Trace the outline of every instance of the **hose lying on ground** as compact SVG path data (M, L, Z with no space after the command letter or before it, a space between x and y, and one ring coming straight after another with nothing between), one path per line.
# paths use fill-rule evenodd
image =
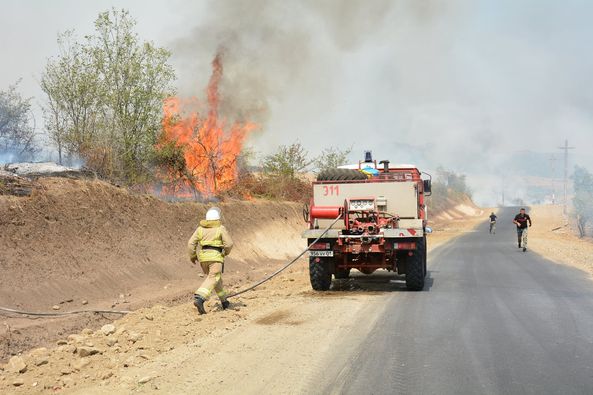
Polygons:
M297 256L291 261L267 277L247 288L231 294L226 297L228 298L235 297L239 295L249 291L268 281L273 278L280 273L293 264L299 259L316 243L332 228L334 224L338 222L342 217L340 214L327 228L326 227L319 237L309 244L305 250L304 250Z
M92 309L84 310L77 310L65 312L32 312L13 309L4 307L0 307L0 311L23 315L43 317L54 317L72 315L86 313L108 314L112 313L115 314L127 314L131 311L107 310L96 310Z
M108 314L127 314L131 311L107 310L95 310L91 309L85 310L77 310L65 312L32 312L13 309L0 306L0 311L23 315L39 317L55 317L87 313ZM296 262L300 258L332 228L342 217L340 214L321 234L321 235L308 245L306 249L302 251L299 255L275 272L247 288L231 294L227 296L228 298L240 295L254 289L264 283L270 280Z

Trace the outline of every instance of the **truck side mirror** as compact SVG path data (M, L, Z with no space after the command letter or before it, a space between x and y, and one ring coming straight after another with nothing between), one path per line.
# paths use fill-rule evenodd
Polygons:
M424 192L424 193L426 196L430 196L432 194L431 187L431 180L423 180Z

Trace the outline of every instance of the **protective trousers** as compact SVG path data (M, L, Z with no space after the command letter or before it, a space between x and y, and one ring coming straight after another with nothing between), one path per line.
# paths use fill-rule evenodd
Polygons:
M517 227L518 244L522 247L526 248L527 247L528 237L528 232L527 228L522 228L524 229L518 228Z
M223 287L222 278L222 273L223 263L219 262L199 262L202 268L207 277L195 293L201 297L206 300L211 296L213 289L221 301L221 302L226 301L227 294Z

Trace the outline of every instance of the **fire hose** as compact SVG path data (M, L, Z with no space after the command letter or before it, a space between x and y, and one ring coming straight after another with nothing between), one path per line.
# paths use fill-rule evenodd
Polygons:
M16 314L38 317L55 317L79 314L87 313L108 314L127 314L132 311L120 310L108 310L92 309L76 310L65 312L35 312L19 310L0 306L0 311ZM306 249L285 265L260 281L244 289L231 294L227 296L228 298L237 296L252 290L264 283L270 280L279 274L293 264L299 259L316 243L327 234L327 233L342 217L341 213L315 240L308 245Z
M275 272L249 287L231 294L226 297L228 298L235 297L239 295L247 292L254 289L260 285L270 280L279 274L293 264L299 259L316 243L327 234L327 233L342 217L341 213L329 226L325 228L321 234L312 242L298 255L284 266L277 270Z
M65 312L35 312L25 311L3 307L0 307L0 311L3 311L11 313L31 316L44 317L55 317L86 313L109 314L125 314L130 313L130 311L118 310L99 310L93 309L77 310Z

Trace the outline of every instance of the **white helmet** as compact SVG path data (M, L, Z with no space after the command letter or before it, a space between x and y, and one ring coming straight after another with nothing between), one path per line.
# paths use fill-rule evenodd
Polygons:
M216 220L220 220L221 216L220 217L221 211L218 207L213 207L209 209L206 214L206 220L212 221Z

